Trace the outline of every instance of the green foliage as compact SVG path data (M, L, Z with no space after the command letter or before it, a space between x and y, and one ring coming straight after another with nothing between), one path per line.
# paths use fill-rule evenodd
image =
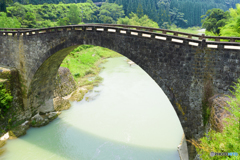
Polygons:
M57 22L58 27L59 26L62 26L69 25L69 21L70 21L68 17L63 17L65 18L60 18Z
M36 26L36 28L45 28L57 26L55 25L57 24L49 20L44 20L42 21L37 21ZM61 26L60 24L59 26Z
M236 97L235 99L230 97L232 101L227 103L230 105L230 108L224 108L230 112L233 115L229 118L224 119L227 121L223 130L222 133L217 132L213 130L210 130L208 134L204 137L200 139L200 143L193 141L193 144L196 146L198 154L200 154L200 158L205 159L221 160L232 159L240 159L240 155L232 157L220 156L218 156L210 157L210 152L216 152L220 153L225 152L235 152L240 153L240 105L239 107L240 101L240 80L238 80L238 83L234 84L237 86L233 87L235 91L231 93Z
M80 10L80 17L84 23L116 23L117 19L125 14L127 16L132 13L136 13L140 19L143 15L147 15L151 19L156 22L161 27L169 28L172 23L176 24L179 27L183 27L185 28L195 26L201 26L201 15L205 14L209 9L215 8L219 8L225 11L230 8L235 6L235 5L239 0L177 0L107 0L102 0L41 0L42 1L34 0L13 0L14 3L18 2L22 4L34 4L31 9L30 5L25 5L27 9L36 14L37 22L42 20L38 18L42 18L45 20L50 20L53 22L55 22L62 18L66 17L70 7L70 3L76 3L76 4ZM116 18L113 11L116 10L116 5L122 6L122 7L117 13L121 15ZM92 2L108 2L99 7L98 7ZM0 5L2 4L6 6L7 3L1 3L2 0L0 0ZM34 6L39 3L41 5ZM119 11L122 10L123 14ZM4 0L7 1L11 1L9 0Z
M78 79L90 74L97 74L99 71L98 62L101 61L102 58L106 58L113 57L119 55L117 53L105 48L93 46L91 45L81 45L72 51L63 61L61 65L61 67L64 67L69 68L69 69L73 76L74 75L75 80L78 81Z
M122 6L120 6L114 3L105 3L100 7L98 17L99 15L99 21L103 23L116 23L117 19L123 16L124 16L124 11L122 10Z
M131 18L128 18L127 16L124 18L119 18L117 22L117 24L133 25L140 26L151 27L155 28L159 28L158 24L157 23L157 22L152 21L154 20L149 19L147 15L144 15L144 16L140 18L136 15L138 14L132 13L128 16Z
M138 5L137 12L137 16L140 18L144 16L142 4L140 2Z
M220 30L221 28L220 35L223 36L240 37L240 4L236 4L236 9L231 8L230 11L230 18L228 22L226 22L226 25L220 28Z
M27 12L22 22L22 27L27 28L35 28L36 26L36 22L37 24L35 14L30 12Z
M7 90L1 82L0 85L0 114L2 117L11 106L11 101L12 103L13 97L11 95L10 91Z
M80 16L80 11L78 7L76 6L78 5L72 4L70 5L70 9L68 13L67 12L67 17L69 20L69 24L73 25L76 24L80 23L81 19L79 16Z
M201 16L201 18L205 18L204 17L206 18L202 20L202 26L204 29L205 27L207 31L219 35L220 31L220 27L224 26L226 23L229 17L229 13L228 11L224 12L222 9L218 9L214 8L215 9L208 10L205 15Z
M169 11L171 19L171 23L175 24L175 25L183 23L181 24L187 24L187 20L184 19L184 13L179 12L177 8L174 7L173 9L170 9L170 13Z
M199 32L197 31L201 29L201 27L197 26L193 27L189 27L186 29L180 28L178 27L174 24L172 24L170 30L182 32L194 34L198 34Z
M12 17L7 17L6 13L2 12L0 12L0 28L19 28L21 27L21 23L18 21L16 17L10 18Z

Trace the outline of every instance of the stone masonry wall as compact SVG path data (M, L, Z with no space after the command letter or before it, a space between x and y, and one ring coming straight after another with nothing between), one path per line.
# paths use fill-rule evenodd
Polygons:
M22 100L22 93L20 85L21 85L20 81L19 80L19 75L17 69L11 67L0 65L0 84L2 80L2 82L6 87L6 88L10 90L12 97L13 95L13 100L11 106L7 112L3 116L0 116L0 137L8 128L6 127L10 126L15 125L15 124L25 120L27 117L24 108Z

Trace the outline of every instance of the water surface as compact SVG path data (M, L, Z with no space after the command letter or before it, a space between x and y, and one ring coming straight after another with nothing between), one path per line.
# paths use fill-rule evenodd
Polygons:
M130 66L126 62L124 57L119 58L113 58L104 64L105 69L99 75L104 78L103 83L85 96L84 100L80 102L73 102L72 106L69 110L65 111L55 120L48 125L40 128L31 128L27 131L27 135L15 140L8 140L5 153L0 159L7 160L68 160L157 160L179 160L177 149L182 137L183 131L177 116L172 106L166 96L156 83L137 65Z

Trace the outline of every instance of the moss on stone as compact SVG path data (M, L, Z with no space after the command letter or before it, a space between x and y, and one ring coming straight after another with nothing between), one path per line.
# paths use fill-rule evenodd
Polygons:
M0 140L0 148L4 146L6 144L6 140Z
M178 102L176 104L178 108L178 110L182 113L183 117L185 114L182 107L181 106Z

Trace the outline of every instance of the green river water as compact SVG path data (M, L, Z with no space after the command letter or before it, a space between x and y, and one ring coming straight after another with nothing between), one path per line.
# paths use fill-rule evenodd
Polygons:
M99 75L104 78L102 83L92 91L86 94L84 99L80 102L72 102L72 106L69 110L63 111L61 115L55 120L46 126L39 128L30 128L26 135L14 140L8 140L5 146L6 151L0 159L5 160L180 160L177 150L177 147L180 143L183 131L177 116L172 106L166 96L156 83L137 65L130 66L126 62L125 56L119 58L113 58L103 65L105 68Z

